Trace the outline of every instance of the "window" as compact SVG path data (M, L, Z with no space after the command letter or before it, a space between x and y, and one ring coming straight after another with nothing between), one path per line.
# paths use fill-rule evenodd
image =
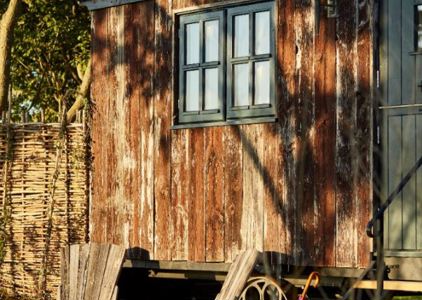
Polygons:
M197 124L221 122L230 123L242 123L261 120L268 118L275 119L275 103L274 80L275 67L274 32L274 1L256 4L225 8L215 11L195 13L180 16L179 23L179 79L178 124Z
M422 5L417 5L416 8L417 8L416 11L416 51L422 51Z

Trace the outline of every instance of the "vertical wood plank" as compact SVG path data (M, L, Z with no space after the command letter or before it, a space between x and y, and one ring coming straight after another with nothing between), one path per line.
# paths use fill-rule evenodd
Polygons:
M263 141L259 137L261 133L260 129L260 125L241 125L241 133L243 153L243 198L242 227L241 231L242 237L242 249L246 249L253 248L263 252L263 201L264 203L263 194L264 190L263 169L262 163L263 161Z
M69 286L69 300L77 300L78 289L77 291L78 282L79 256L79 254L80 246L78 245L71 245L70 248L70 254L69 275L70 279Z
M357 239L356 224L357 220L356 209L356 196L355 192L356 176L356 160L357 154L355 145L354 136L356 125L356 104L355 100L356 80L356 22L355 18L356 12L356 1L349 1L345 2L340 2L338 8L339 18L337 18L337 90L337 112L336 155L336 211L337 215L336 260L336 266L355 266L357 255L356 251Z
M389 25L388 30L388 54L389 52L388 61L388 88L388 105L397 105L401 104L402 100L401 94L402 90L401 83L402 70L401 59L401 44L400 40L401 36L401 28L402 22L401 5L403 0L387 0L385 5L388 5L388 10L389 12L387 21ZM392 27L391 24L395 24Z
M139 31L143 26L141 16L140 5L131 5L125 7L125 21L124 25L125 31L125 55L126 66L125 68L127 81L126 90L129 98L127 102L128 108L126 121L129 122L125 129L126 142L129 147L123 154L122 158L127 166L125 179L125 198L130 199L130 203L128 203L125 223L127 238L125 243L128 248L136 247L141 245L140 236L140 222L141 220L140 205L143 199L140 199L141 178L140 165L144 163L141 160L141 151L140 138L142 129L140 124L142 91L142 86L141 77L138 71L142 64L142 58L141 53L144 46L141 41Z
M172 1L162 0L156 0L154 8L155 32L154 91L154 131L155 139L154 144L155 148L154 165L154 188L155 210L154 244L154 258L160 260L167 260L171 259L171 246L173 234L172 206L170 166L171 166L171 133L170 129L172 117L172 88L171 84L172 80L172 66L168 58L171 57L172 49L172 29L171 10Z
M402 191L402 207L401 211L402 215L402 225L403 249L409 250L412 249L416 249L416 217L417 205L416 201L417 197L416 190L416 177L412 175L412 177ZM407 116L403 116L402 123L401 145L402 145L402 179L414 165L416 161L416 120L414 115Z
M130 155L131 151L126 138L126 130L131 127L127 119L130 109L128 95L126 91L127 85L126 69L125 62L127 54L125 50L125 6L111 7L111 30L114 36L114 42L112 48L112 53L115 66L112 72L115 82L115 89L110 90L111 95L110 104L110 114L113 126L112 133L112 138L114 142L113 150L116 158L113 165L115 178L121 178L128 181L128 169L132 168L131 164L136 164ZM110 183L110 204L113 218L112 227L108 228L109 239L112 243L121 244L129 242L129 225L126 219L126 214L131 202L130 190L126 189L125 181L121 180L116 180ZM124 160L130 162L125 165Z
M388 196L401 181L403 169L402 162L402 148L396 145L401 144L402 136L402 116L390 116L388 120L389 135L388 136L388 172L389 176L388 183ZM391 249L402 249L403 245L402 240L402 198L402 191L392 203L389 207L388 212L388 224L386 228L388 237L388 244L386 248Z
M296 98L295 85L296 87L295 74L296 56L295 35L294 26L290 25L294 23L294 0L282 0L278 2L278 22L279 26L278 35L278 64L279 68L278 87L280 97L278 111L280 119L282 146L281 152L283 157L284 166L282 171L284 187L283 214L284 229L282 233L283 235L285 253L289 256L286 263L294 263L296 250L295 218L296 198L292 195L295 195L295 171L293 163L293 153L295 142L295 133L294 126L297 117L294 108Z
M189 163L190 159L188 150L190 137L190 130L186 129L174 131L172 133L172 146L171 155L172 167L171 171L172 185L171 195L172 201L172 217L174 232L171 238L172 242L172 260L187 260L188 256L188 216L189 180L190 176L189 171Z
M94 108L92 130L92 150L95 155L93 162L93 176L92 207L90 219L91 221L90 240L97 242L106 241L106 231L108 219L103 217L108 214L107 205L106 180L108 175L107 160L107 149L109 141L107 139L107 129L105 120L107 120L106 104L109 99L107 90L104 88L103 83L108 81L108 71L110 59L110 55L107 42L108 36L107 26L108 18L108 12L104 10L93 12L92 23L93 32L92 49L92 56L93 80L91 86L91 96Z
M371 158L373 154L373 149L372 145L373 137L372 117L373 111L373 101L371 93L372 79L372 73L371 69L372 61L372 53L370 12L372 7L367 2L359 6L357 18L359 27L357 34L357 94L356 92L357 109L356 113L358 119L356 131L357 159L357 183L356 187L357 199L357 232L358 236L357 263L357 267L364 267L370 265L370 257L368 254L372 246L372 242L365 234L367 222L371 219L372 215L373 198L371 187L373 183L373 173L374 165Z
M415 69L416 65L416 56L410 55L408 53L415 51L415 35L411 34L415 29L415 7L414 2L411 1L401 0L401 6L400 10L401 14L401 32L399 36L393 37L393 42L399 44L401 43L400 55L401 61L401 80L400 84L401 90L402 104L411 104L415 103L415 97L417 86L420 83L415 81L416 77L416 72L419 72ZM397 27L397 20L395 20L394 25L389 27ZM399 70L395 70L396 73Z
M83 299L87 300L90 299L95 299L93 298L92 298L94 286L96 284L101 284L95 281L95 267L98 263L100 252L100 248L99 244L92 244L90 249L90 253L88 261L87 270L87 278L86 285L84 288L84 292ZM102 257L102 259L104 262L106 258Z
M153 76L154 56L154 5L153 1L148 1L143 3L139 3L139 12L141 23L139 29L138 35L142 37L140 41L141 46L139 59L141 63L138 72L133 72L140 77L141 88L140 97L140 120L141 126L140 149L141 168L139 176L141 177L140 206L140 228L136 228L140 233L141 247L149 253L149 258L153 258L154 228L154 119L154 105L152 92L154 83L150 80Z
M106 110L106 118L101 121L109 125L104 131L107 143L105 145L106 152L105 154L105 164L106 168L105 179L106 181L102 187L105 187L107 203L106 204L107 210L105 215L108 219L106 230L106 242L120 243L120 232L116 231L121 229L118 225L118 215L116 212L116 195L122 201L122 195L116 194L123 191L119 186L121 183L112 179L121 177L121 171L118 167L118 162L117 155L118 151L117 147L121 145L120 141L116 140L116 125L116 120L120 114L123 107L116 105L121 102L118 92L122 94L118 87L117 73L121 70L117 70L122 57L118 55L118 37L117 27L120 9L115 7L107 10L108 16L107 28L108 40L107 46L110 52L108 71L107 85L108 100L105 104ZM120 35L120 40L123 38ZM121 54L122 49L119 50Z
M120 273L121 267L123 263L124 258L125 250L122 246L115 245L105 246L102 247L109 247L109 251L107 259L107 263L104 270L104 277L102 281L100 290L99 297L93 299L104 300L109 300L113 297L118 277Z
M69 247L67 246L61 249L61 263L60 267L61 283L60 295L62 300L69 299L69 281L70 283L69 274L70 274L69 270L70 258Z
M295 43L297 48L296 55L296 69L295 74L297 82L296 89L297 96L296 111L298 118L296 121L296 127L297 145L295 161L296 175L296 183L297 217L296 230L299 248L297 254L300 256L301 264L313 264L320 244L319 237L315 233L320 216L318 215L320 211L319 204L314 198L314 166L313 157L315 128L314 127L314 117L313 113L314 109L313 72L313 45L314 41L313 30L314 25L313 20L312 6L310 1L305 3L301 1L296 1L296 7L294 19L295 29Z
M323 18L320 21L319 33L316 37L315 42L315 69L314 73L315 87L315 169L314 173L315 187L315 199L319 204L320 210L320 219L324 221L316 229L315 234L320 237L320 248L316 257L316 264L326 266L335 266L335 236L336 232L335 193L335 148L336 126L336 100L335 93L336 69L335 20Z
M223 191L224 193L223 168L224 170L223 159L224 155L223 150L223 130L220 126L213 128L207 128L204 133L205 141L205 155L204 159L205 169L205 185L206 217L206 261L213 262L224 261L224 198Z
M225 262L232 262L238 254L242 246L241 233L241 225L243 206L243 174L242 170L243 166L243 153L241 145L241 139L239 126L229 126L224 128L223 148L223 152L225 156L224 167L224 188L225 230Z
M78 281L77 288L78 293L76 299L83 299L85 286L86 286L87 272L87 267L89 258L90 248L90 244L83 244L85 245L81 245L80 251L79 262Z
M188 260L204 262L206 257L205 252L205 235L205 192L204 187L205 183L204 166L205 141L203 128L192 129L192 137L190 140L189 148L190 152L190 182L188 183L190 195L189 200L189 207L188 211L189 217L189 230L188 234L189 238Z
M283 192L281 183L282 169L283 162L282 161L279 125L277 124L262 124L262 141L264 145L263 154L263 168L264 190L263 199L264 203L263 224L264 251L269 251L281 253L286 253L282 246L284 241L282 240L283 236L281 232L284 226L282 218L283 204Z

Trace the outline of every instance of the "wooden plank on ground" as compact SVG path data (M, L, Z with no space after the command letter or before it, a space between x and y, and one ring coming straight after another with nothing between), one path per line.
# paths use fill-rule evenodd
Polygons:
M62 267L61 271L62 279L59 295L59 300L80 300L84 299L88 300L107 300L116 299L117 294L116 285L120 270L122 266L125 254L125 248L121 246L113 245L86 244L84 245L74 245L65 248L62 252Z
M116 285L114 288L113 295L111 299L112 300L117 300L118 298L117 299L118 293L118 288Z
M107 263L105 268L104 277L102 281L100 295L98 299L101 300L108 300L113 299L112 297L114 292L118 276L123 262L125 251L123 247L115 245L111 245L110 248L107 260Z
M71 245L70 248L70 256L69 273L70 281L68 286L69 288L69 299L73 300L77 300L77 292L78 276L79 258L79 254L80 246L78 245Z
M238 255L233 263L230 268L221 290L219 294L217 295L216 300L233 300L237 299L240 295L246 283L246 282L254 267L259 253L256 249L248 249Z
M77 289L78 293L77 295L77 299L83 299L83 295L85 284L86 286L87 267L90 249L90 244L84 244L86 245L81 245L79 252L79 259L78 278Z
M61 275L62 281L60 291L60 299L68 299L68 297L69 297L67 284L69 281L68 277L69 273L69 249L70 248L66 247L62 249L61 250Z
M91 261L94 263L89 266L88 279L89 284L90 282L88 293L89 298L85 292L85 300L99 299L100 294L102 285L102 280L104 275L108 257L109 251L109 246L103 246L99 246L98 255Z

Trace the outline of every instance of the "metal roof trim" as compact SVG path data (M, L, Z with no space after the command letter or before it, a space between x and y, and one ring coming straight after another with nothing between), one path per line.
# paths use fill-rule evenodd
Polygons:
M89 11L96 10L111 7L127 4L132 3L145 1L143 0L90 0L86 1L80 1L80 4L87 7Z

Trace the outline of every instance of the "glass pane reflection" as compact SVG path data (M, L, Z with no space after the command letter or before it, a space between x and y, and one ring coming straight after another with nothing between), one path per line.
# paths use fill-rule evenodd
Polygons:
M199 35L199 23L194 23L186 25L186 64L192 64L199 63L199 40L200 42Z
M186 103L186 111L199 111L199 71L197 70L193 70L195 71L190 71L186 72L186 93L185 97Z
M219 36L219 22L218 20L214 20L212 21L208 21L204 23L205 29L205 61L208 62L214 61L218 61Z
M218 70L217 68L214 68L210 69L206 69L205 72L205 110L219 109L219 105L218 88Z
M234 66L234 106L244 106L249 105L249 64L238 64Z
M234 17L234 57L238 57L247 56L249 55L249 15L240 15Z
M270 11L260 12L255 14L255 54L259 55L260 54L265 54L270 53Z
M255 90L254 97L255 105L264 104L270 104L270 80L269 76L270 72L270 64L268 60L263 62L256 62L255 65L255 80L254 78Z
M417 13L418 18L417 27L417 44L418 50L422 50L422 5L418 5L417 8L418 12Z

